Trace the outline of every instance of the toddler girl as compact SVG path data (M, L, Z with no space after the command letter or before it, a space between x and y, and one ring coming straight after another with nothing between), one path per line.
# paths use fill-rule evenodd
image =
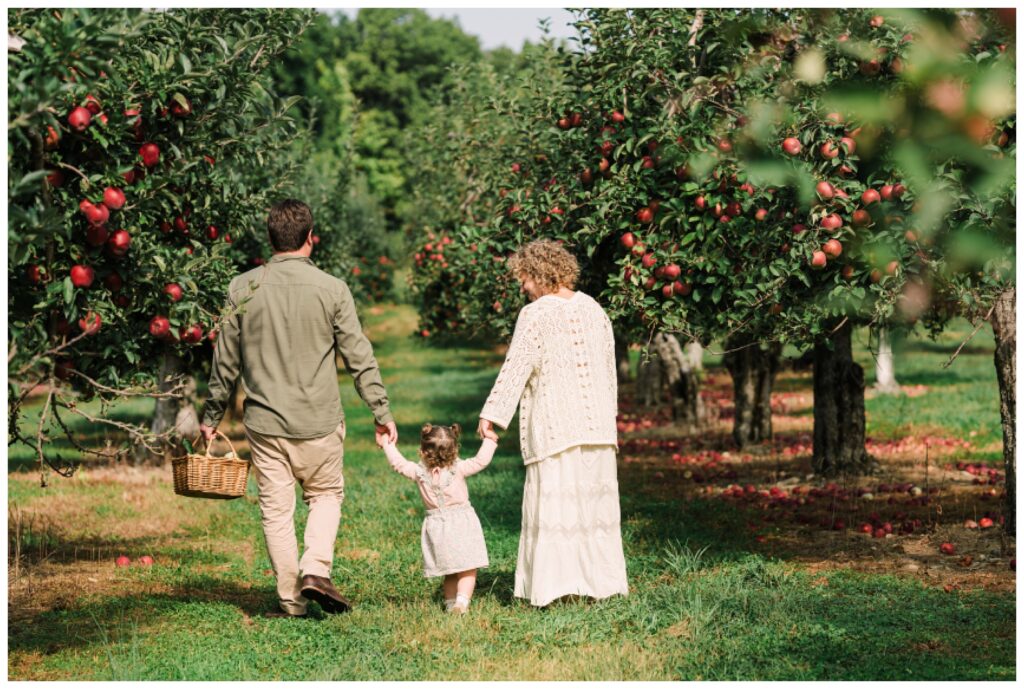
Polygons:
M467 611L476 581L476 570L489 564L481 524L469 500L466 478L484 469L492 460L496 447L497 435L491 431L485 438L477 455L468 461L458 459L460 427L457 423L449 427L426 424L421 430L420 464L405 459L385 435L381 437L381 445L393 470L417 483L426 511L421 531L421 541L425 577L444 576L445 607L448 611L463 614Z

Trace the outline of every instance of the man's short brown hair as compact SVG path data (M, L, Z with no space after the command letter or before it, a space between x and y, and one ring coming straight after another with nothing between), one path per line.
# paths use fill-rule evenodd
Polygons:
M309 206L301 201L294 199L286 199L272 206L268 218L268 227L271 243L276 252L289 252L298 250L303 246L313 225L313 218Z

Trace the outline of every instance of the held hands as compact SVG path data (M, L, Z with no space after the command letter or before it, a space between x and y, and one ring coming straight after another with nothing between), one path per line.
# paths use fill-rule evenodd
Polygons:
M488 439L498 443L498 436L494 430L493 424L491 421L481 418L479 422L477 431L480 438L483 439Z
M385 425L375 424L376 432L376 442L379 448L383 448L389 444L396 444L398 435L396 424L392 421Z

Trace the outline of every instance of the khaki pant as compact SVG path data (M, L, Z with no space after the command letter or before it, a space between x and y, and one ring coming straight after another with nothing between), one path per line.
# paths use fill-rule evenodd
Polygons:
M263 435L246 427L246 434L251 448L252 464L258 486L263 528L270 560L277 579L277 588L281 609L290 614L304 614L308 600L301 595L301 576L308 575L330 577L334 547L340 520L340 508L344 498L343 461L344 421L335 431L321 438L302 440ZM299 561L294 521L296 479L302 489L304 502L309 506L309 512L304 537L305 551Z

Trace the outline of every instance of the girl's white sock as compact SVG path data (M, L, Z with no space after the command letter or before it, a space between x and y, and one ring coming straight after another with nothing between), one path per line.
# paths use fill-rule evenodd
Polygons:
M444 603L446 611L451 611L452 607L456 604L456 599L445 599Z
M464 595L458 594L455 601L454 605L460 607L464 611L468 609L470 603L470 599Z

